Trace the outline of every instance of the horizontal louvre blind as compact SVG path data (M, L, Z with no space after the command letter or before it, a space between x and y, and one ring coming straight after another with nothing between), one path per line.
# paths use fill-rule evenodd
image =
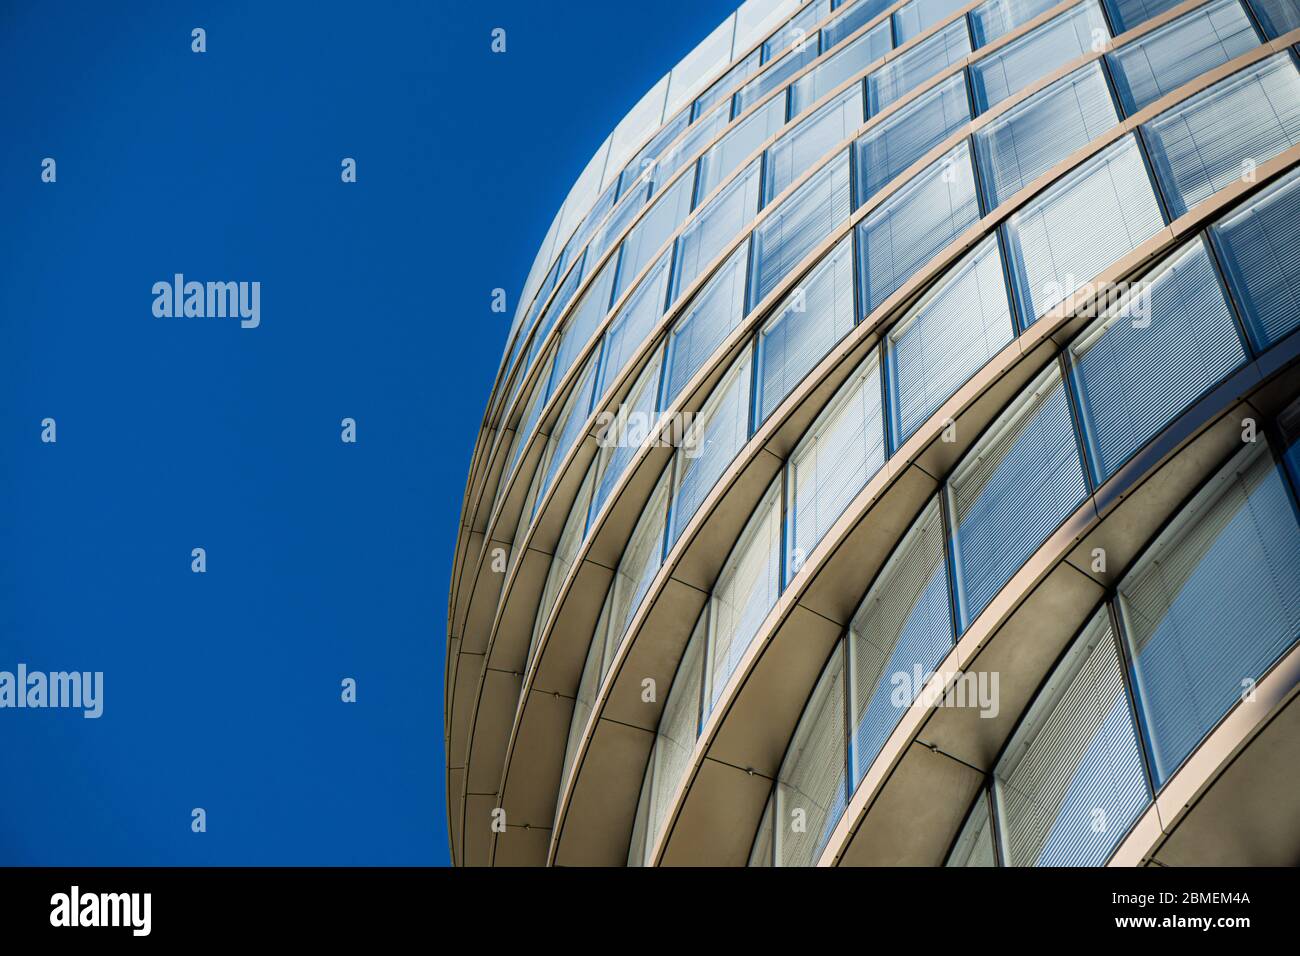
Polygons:
M739 116L770 93L782 87L797 73L819 57L818 37L814 35L807 38L801 48L795 46L758 76L745 85L735 96L733 107L733 115ZM782 93L775 98L784 100L786 94Z
M692 185L689 177L681 177L664 194L654 199L646 213L625 238L621 248L617 283L614 293L615 299L629 288L633 282L691 211Z
M868 315L958 236L977 221L980 215L968 143L964 142L869 213L857 227L861 300L860 311L863 316Z
M670 255L664 254L625 302L605 333L600 369L595 392L596 396L603 396L651 333L663 315L669 274L668 265Z
M610 614L610 638L613 650L617 648L662 561L663 536L668 492L668 471L666 470L639 519L614 575Z
M839 4L844 12L822 30L822 41L823 49L831 49L891 6L895 0L856 0L856 2Z
M1268 192L1230 215L1211 229L1253 343L1261 350L1279 341L1300 325L1300 173L1292 173Z
M777 843L777 866L812 866L846 807L845 692L843 644L837 644L797 727L779 774L777 783L778 805L776 824L780 828Z
M1300 635L1300 533L1288 492L1263 440L1245 449L1212 481L1166 530L1119 587L1120 604L1132 659L1137 695L1150 740L1157 785L1163 784L1223 715L1241 701L1244 679L1257 679Z
M1178 217L1215 192L1241 179L1244 173L1300 141L1300 79L1292 55L1284 51L1207 89L1189 101L1164 113L1143 126L1151 156L1172 214Z
M1163 228L1164 222L1155 193L1135 140L1127 135L1028 203L1008 220L1006 230L1017 294L1026 324L1032 323L1065 298Z
M780 560L780 481L779 476L771 485L755 510L723 567L710 599L709 690L705 700L706 713L711 712L780 592L779 570Z
M608 313L615 270L615 261L610 259L595 278L570 316L563 333L558 351L557 366L561 378L565 374L590 341L596 330Z
M906 710L916 698L932 670L945 658L953 642L941 515L938 500L934 498L911 527L864 598L850 624L852 673L850 713L854 722L854 787L859 784Z
M750 222L758 210L761 158L755 160L735 179L702 208L696 219L683 230L677 241L672 298L676 299Z
M994 777L1007 866L1082 866L1103 864L1139 814L1151 800L1117 649L1105 608L1096 614L1049 678L997 766Z
M830 150L853 134L863 122L864 112L862 90L856 85L846 90L795 126L767 150L764 189L764 206L769 203Z
M821 415L790 457L788 468L788 524L787 579L797 572L848 504L884 463L885 455L878 353L874 349Z
M963 19L954 22L901 54L895 59L869 74L867 78L868 112L873 116L951 65L960 61L971 52L969 36Z
M1110 35L1100 9L1093 0L1088 1L1050 20L972 65L970 69L977 112L982 113L1074 59L1093 50L1095 40L1107 41Z
M950 867L982 868L996 866L996 860L987 791L981 790L964 824L944 865Z
M700 117L707 109L728 96L736 86L757 73L761 62L761 48L753 51L741 61L733 66L708 89L695 100L692 112L693 117ZM724 109L720 111L725 115L728 111Z
M750 377L750 355L747 351L739 358L716 388L688 430L687 441L675 454L675 477L669 545L675 542L717 480L727 468L748 437Z
M804 378L815 365L853 326L852 238L846 237L810 273L760 329L758 341L757 421L761 423Z
M1177 5L1181 0L1104 0L1108 12L1117 32L1122 33L1135 27Z
M1015 400L968 454L947 485L960 628L963 633L1025 561L1084 499L1087 489L1078 452L1070 409L1057 365L1053 364Z
M542 631L558 597L560 588L571 569L584 536L586 505L589 500L594 482L594 461L582 483L577 498L567 517L547 575L540 604L535 620L535 624L527 659L531 666Z
M946 140L970 119L964 73L958 73L941 82L934 88L892 114L857 141L857 196L854 207L862 205L898 175L923 157L927 152Z
M610 604L608 598L604 604L585 662L574 704L574 710L570 723L561 775L561 788L570 775L578 746L590 715L607 667L605 656L605 634L607 629Z
M849 155L847 150L828 163L781 203L753 232L753 263L750 302L757 307L786 275L830 235L835 226L847 221L851 209Z
M1130 115L1191 80L1246 52L1259 44L1259 37L1238 0L1219 0L1193 11L1109 54L1118 90L1126 111Z
M690 118L689 110L683 110L662 126L642 150L624 169L620 178L620 190L626 190L638 178L653 170L655 162L662 151L684 131L689 124Z
M613 213L599 232L589 248L588 253L594 263L616 242L647 202L653 185L648 179L635 184L631 191L621 195Z
M647 853L652 849L666 821L674 793L682 780L696 742L700 719L700 697L703 678L705 615L702 615L672 682L657 732L653 758L653 780L649 791L650 805L647 826Z
M796 44L807 41L811 38L816 42L813 27L827 17L831 13L832 0L815 0L806 5L766 41L762 44L762 57L764 62L770 61L778 55Z
M848 43L807 74L795 80L791 87L790 114L793 118L806 110L822 97L853 76L862 72L891 49L892 45L889 22L883 21L862 35Z
M701 148L714 141L730 121L729 111L725 108L716 110L700 120L662 157L654 171L655 180L659 183L665 182L688 161L692 161ZM706 193L697 189L695 203ZM688 172L682 177L688 180L694 178L694 173Z
M778 98L769 102L741 121L701 157L696 200L697 205L712 195L715 189L745 160L758 150L760 146L778 132L785 123L785 103Z
M1118 123L1118 115L1099 64L1094 62L1054 83L985 126L975 136L976 155L980 165L986 208L993 209L1050 168Z
M566 455L578 440L590 415L592 398L592 387L595 375L596 356L592 355L588 360L584 369L561 411L554 434L556 447L547 464L538 502L549 489Z
M618 418L598 435L602 447L599 459L600 468L590 508L592 518L598 514L639 447L649 436L656 420L656 399L659 382L660 360L657 354L642 372L618 412Z
M696 296L686 311L675 323L669 341L669 362L665 388L665 407L670 404L739 323L743 315L745 292L747 281L748 243L738 247Z
M968 0L911 0L893 13L894 28L900 45L914 38L936 23L966 6Z
M891 400L892 446L895 450L974 373L1015 336L1003 275L1002 261L995 236L987 239L955 266L911 313L889 332L887 339L889 384Z
M542 373L537 380L525 411L514 436L508 462L503 472L497 491L498 496L504 491L506 480L513 471L525 446L536 428L542 409L549 394L549 386L550 372L544 368Z
M1079 397L1089 455L1097 483L1102 483L1178 414L1247 359L1234 319L1204 245L1198 240L1154 276L1143 281L1150 286L1078 338L1069 348L1072 375Z
M1249 0L1249 4L1264 28L1266 35L1271 39L1275 39L1292 30L1300 28L1300 4L1293 0Z
M1056 0L988 0L968 13L974 42L977 49L990 43L1057 5Z

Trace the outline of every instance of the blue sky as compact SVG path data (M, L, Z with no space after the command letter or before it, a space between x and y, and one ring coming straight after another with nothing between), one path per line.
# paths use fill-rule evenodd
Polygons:
M735 5L695 0L659 8L589 3L90 3L6 3L0 13L0 131L0 270L0 434L5 446L0 491L0 670L103 671L103 717L90 721L74 710L1 710L0 865L435 864L447 861L441 728L446 599L452 549L469 455L510 320L488 310L493 287L507 288L511 307L551 218L590 155L635 100ZM261 325L247 330L231 319L154 318L152 286L178 273L191 280L261 282ZM489 53L490 29L507 29L508 53ZM358 182L340 182L341 158L357 159ZM357 680L357 703L340 702L340 681ZM342 418L357 420L357 443L340 441ZM191 52L192 28L207 30L207 53ZM57 182L41 183L43 158L57 160ZM207 811L207 833L191 832L192 809ZM40 441L44 418L56 420L57 443ZM195 547L207 551L206 573L190 571Z

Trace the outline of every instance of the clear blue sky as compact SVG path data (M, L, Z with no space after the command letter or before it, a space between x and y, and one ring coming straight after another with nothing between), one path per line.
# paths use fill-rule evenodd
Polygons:
M0 8L0 331L0 498L0 670L104 671L104 716L88 721L77 711L0 709L0 864L427 864L447 861L441 731L447 580L469 454L509 321L488 309L494 286L516 295L550 219L593 150L643 91L735 6L694 0L650 8L606 3L278 2L11 2ZM154 318L152 285L179 272L192 280L261 282L261 326L251 330L225 319ZM489 53L489 31L508 30L508 54ZM340 183L341 158L357 159L358 183ZM341 418L357 420L357 444L340 442ZM207 53L191 53L191 28L207 29ZM342 678L358 681L357 703L340 702ZM207 573L191 573L191 549L206 548ZM39 181L44 157L57 160L57 183ZM57 443L41 443L42 419L57 420ZM207 810L207 833L190 832L194 807Z

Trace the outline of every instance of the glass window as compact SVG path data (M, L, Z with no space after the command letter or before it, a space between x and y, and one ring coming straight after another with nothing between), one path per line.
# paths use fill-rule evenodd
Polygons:
M708 359L739 324L744 315L748 242L741 244L709 280L675 323L670 334L668 350L668 369L666 374L662 407L670 405L693 376L704 366Z
M844 12L822 30L822 39L823 49L829 50L857 31L890 7L895 0L857 0L840 6Z
M779 59L774 61L763 73L755 77L736 93L733 105L733 115L738 116L771 93L786 85L792 77L819 57L818 43L815 37L809 39L800 47L793 47ZM783 93L775 97L783 101L787 98Z
M1015 336L997 239L992 235L966 256L887 334L886 343L892 446L895 451L966 381Z
M669 254L665 253L624 303L605 334L602 354L595 395L603 396L654 329L664 312L668 275Z
M1013 280L1024 324L1030 324L1164 227L1164 223L1157 198L1135 140L1126 135L1026 204L1008 220L1005 226Z
M610 603L607 595L585 662L574 704L574 709L570 724L561 776L561 785L567 780L573 767L577 747L590 716L605 673L611 661L606 658L606 638Z
M671 298L675 300L749 223L757 212L760 184L761 158L754 160L746 169L702 208L696 217L682 232L678 239Z
M628 289L690 213L693 187L690 175L679 179L662 194L654 199L645 214L630 231L622 243L619 260L618 277L614 292L615 300Z
M750 374L750 353L747 349L735 362L720 382L686 432L686 438L674 457L674 486L669 537L669 547L675 542L715 483L729 465L748 437Z
M574 503L566 519L549 568L533 630L527 659L529 668L533 661L543 629L559 595L560 588L572 568L585 533L585 516L594 483L595 468L593 463L588 469Z
M564 376L590 342L601 322L605 319L610 305L614 275L617 267L611 258L594 278L569 316L559 345L556 366L559 379Z
M1065 77L999 116L976 133L975 142L986 208L993 209L1036 178L1116 124L1118 116L1099 62L1093 62Z
M566 455L583 433L591 411L592 401L592 386L594 381L597 356L593 354L587 361L583 370L561 410L556 427L551 436L541 492L536 502L538 506L549 489Z
M637 450L649 436L657 422L656 403L661 367L660 356L657 352L638 377L625 401L621 404L616 418L607 422L599 429L598 440L601 447L597 460L598 468L595 492L591 498L589 520L596 517Z
M953 644L941 514L937 498L932 500L902 539L853 616L849 632L851 667L850 711L853 719L853 786L859 785L908 707L916 700L933 670L943 661Z
M970 119L964 72L959 72L884 119L857 140L857 194L855 208L863 204L901 173L965 125Z
M1091 51L1100 51L1111 38L1100 10L1091 0L1056 17L973 64L970 69L977 113L981 113L1052 72L1071 60Z
M946 484L955 577L959 629L963 633L1019 568L1083 500L1087 492L1068 400L1056 362L1019 396L981 438Z
M677 170L689 160L693 160L702 148L714 141L731 120L727 109L720 109L697 121L688 131L661 159L655 168L654 175L656 183L666 182ZM696 196L696 200L705 195L701 187ZM685 178L692 178L692 173L686 173Z
M632 865L650 865L649 857L664 825L676 791L688 768L700 727L701 686L703 681L705 617L702 613L673 679L655 737L647 772L650 782L643 801L638 806L638 816L645 815L645 838L644 856L638 860L628 859Z
M993 867L997 865L988 797L986 790L981 790L971 810L945 863L945 867Z
M1202 242L1197 240L1144 281L1142 289L1076 339L1068 349L1072 380L1079 398L1084 433L1095 482L1100 485L1179 413L1248 359L1215 269Z
M1127 113L1131 115L1184 84L1257 46L1260 40L1238 0L1217 0L1169 23L1108 54L1119 95Z
M544 368L536 383L523 416L515 433L506 467L503 471L497 492L498 500L505 488L508 477L513 471L525 446L535 430L542 410L550 393L548 387L550 376L549 370ZM553 351L547 360L553 361Z
M621 174L620 191L628 189L639 177L646 176L653 179L653 169L659 156L689 125L690 112L688 108L680 112L661 128L634 159L630 161Z
M1300 174L1292 173L1265 193L1227 216L1210 230L1252 343L1261 351L1278 342L1300 325Z
M764 206L768 204L832 148L850 137L862 124L864 116L862 90L856 85L846 90L795 126L767 149L765 159Z
M796 44L817 44L815 25L828 16L831 9L831 0L815 0L806 5L762 45L762 53L763 63L769 61Z
M733 91L735 87L757 73L761 65L760 50L756 49L732 67L695 101L692 112L693 118L699 118L711 107L726 98Z
M1251 173L1257 165L1300 142L1300 77L1290 53L1280 53L1209 88L1188 101L1165 112L1142 127L1163 192L1175 219L1215 192Z
M862 72L892 48L888 21L884 21L844 46L815 68L796 80L791 86L790 115L794 117L806 110L821 98L852 77Z
M1244 448L1168 526L1119 587L1119 601L1139 708L1158 786L1163 785L1217 722L1241 700L1244 692L1300 635L1300 534L1291 500L1264 440Z
M762 221L754 230L750 302L756 307L805 257L830 236L836 226L847 222L851 209L849 155L847 150L830 161L803 183Z
M653 184L647 180L635 184L631 190L621 196L612 214L594 238L588 251L589 261L596 262L614 245L648 200Z
M663 539L668 499L670 469L665 469L636 525L620 560L611 585L609 624L610 628L608 658L612 658L662 563L663 555Z
M780 770L776 787L776 865L786 867L813 866L847 806L845 715L845 681L843 644L837 644L802 716Z
M869 213L857 226L857 235L861 300L860 315L867 316L957 237L977 221L980 214L968 143L963 141L942 159L927 169Z
M781 530L780 507L780 480L779 475L772 483L755 510L719 574L709 601L710 626L707 684L704 705L706 715L711 713L761 625L780 593Z
M872 117L946 68L961 60L971 52L969 36L964 20L954 22L900 55L872 73L867 78L868 112Z
M994 782L1004 858L1008 866L1096 866L1104 863L1151 799L1118 651L1105 607L1089 622L1039 692L995 769Z
M1104 0L1105 5L1117 33L1123 33L1176 6L1182 0Z
M900 46L919 35L933 25L945 19L967 5L967 0L910 0L893 13L894 28L897 36L897 42Z
M1275 39L1292 30L1300 28L1300 5L1294 0L1249 0L1250 7L1262 25L1267 36L1271 39Z
M968 13L975 47L981 48L1057 5L1057 0L988 0Z
M756 423L761 423L802 380L812 368L853 326L853 289L851 240L847 236L815 267L772 316L763 323L758 336L758 378L756 388Z
M773 820L775 799L774 795L768 799L751 851L748 866L753 867L770 867L774 865L773 828Z
M739 167L740 163L749 158L772 136L778 132L785 123L785 104L778 99L766 103L741 121L701 157L699 179L696 201L697 205L712 195L715 189Z
M790 456L787 468L787 536L786 581L794 576L848 504L883 465L886 457L878 353L873 350L839 391Z

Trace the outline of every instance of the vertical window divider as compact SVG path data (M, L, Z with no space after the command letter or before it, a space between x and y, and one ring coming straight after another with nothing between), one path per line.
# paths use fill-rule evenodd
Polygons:
M1215 273L1219 287L1227 303L1232 316L1235 329L1247 356L1254 360L1259 354L1255 348L1246 329L1245 319L1232 286L1227 279L1227 274L1220 258L1220 252L1217 241L1213 236L1213 229L1207 227L1199 238Z
M948 590L948 608L953 637L954 645L959 641L965 629L961 627L961 609L958 595L960 588L955 537L957 532L955 524L952 520L951 505L949 498L949 474L940 484L938 495L940 511L940 522L943 540Z
M1103 600L1109 620L1121 667L1123 683L1131 717L1135 728L1149 794L1154 799L1158 791L1155 782L1151 740L1138 703L1138 699L1132 676L1133 662L1129 652L1122 616L1119 610L1118 577Z
M853 705L856 690L854 672L856 655L852 648L851 631L847 626L840 640L844 643L844 660L845 678L843 684L845 752L845 798L846 812L856 787L858 755L855 744L856 730L853 714Z
M999 249L1004 285L1004 291L1008 298L1009 309L1015 331L1015 337L1022 335L1035 322L1035 317L1028 314L1025 303L1021 301L1022 297L1019 293L1019 285L1013 271L1014 267L1010 241L1008 237L1009 223L1005 221L993 229Z
M1149 146L1146 142L1145 124L1137 126L1134 132L1138 147L1148 179L1152 186L1165 225L1169 225L1174 220L1159 177L1155 173L1150 156ZM1123 138L1121 136L1116 142Z
M1061 349L1055 360L1058 365L1058 373L1061 377L1067 399L1075 441L1076 451L1079 457L1088 497L1093 497L1098 486L1097 468L1088 450L1082 410L1082 401L1076 390L1076 383L1072 374L1072 363L1067 354L1068 347Z

